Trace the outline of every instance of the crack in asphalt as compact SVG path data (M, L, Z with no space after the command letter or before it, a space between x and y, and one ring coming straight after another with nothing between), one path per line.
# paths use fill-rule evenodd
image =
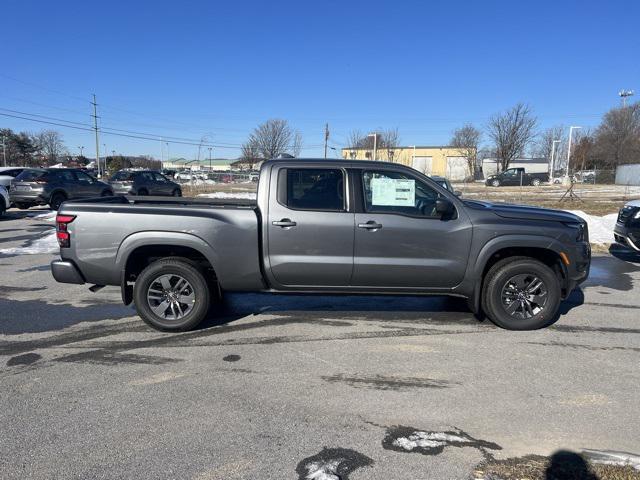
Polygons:
M352 387L381 390L405 391L417 388L434 388L439 389L454 387L462 383L422 377L409 377L395 376L373 375L359 374L361 375L335 374L336 375L321 376L322 380L332 383L344 383Z

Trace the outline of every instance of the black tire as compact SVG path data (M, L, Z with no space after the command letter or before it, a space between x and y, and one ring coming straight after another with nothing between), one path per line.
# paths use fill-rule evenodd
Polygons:
M540 179L535 178L531 180L531 185L537 187L538 185L539 187L541 183Z
M50 200L49 204L51 209L57 211L60 207L61 205L67 198L65 194L60 192L58 192L53 194Z
M177 197L181 197L182 195L182 193L180 189L176 189L172 192L172 196Z
M491 181L491 185L494 187L499 187L500 185L500 181L496 179Z
M33 205L26 203L16 203L15 205L18 209L22 210L26 210L30 208Z
M533 330L546 327L556 320L561 298L561 288L559 280L556 274L550 267L539 261L529 257L510 257L497 262L489 271L485 277L483 291L483 310L491 321L498 326L510 330ZM515 284L519 281L513 279L521 280L525 287L520 290ZM536 284L536 280L542 281L542 286L532 291ZM527 286L527 281L530 277L531 283ZM515 311L510 313L507 309Z
M144 322L155 329L162 331L187 331L194 328L203 321L209 310L212 296L206 279L201 270L188 260L174 257L156 261L145 268L140 274L136 280L134 287L133 297L137 312ZM190 310L181 318L167 318L156 313L152 310L151 301L147 296L156 291L153 287L159 284L159 278L164 276L174 276L186 280L189 285L188 293L192 291L193 299ZM161 308L161 303L167 303L165 313L173 309L172 305L166 301L157 303L156 308Z
M0 217L4 216L5 213L7 208L5 204L4 198L0 197Z
M146 189L142 189L137 192L137 195L142 196L146 196L148 195L148 191Z
M102 192L101 195L103 197L113 196L113 192L110 190L106 190Z

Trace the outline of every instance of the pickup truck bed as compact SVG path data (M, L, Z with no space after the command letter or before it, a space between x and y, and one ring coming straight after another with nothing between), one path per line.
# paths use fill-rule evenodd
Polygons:
M284 159L263 162L256 201L228 199L195 199L156 197L118 197L65 202L58 212L57 227L61 259L52 262L52 273L59 282L121 286L124 303L134 302L142 319L161 330L187 330L198 324L225 291L244 291L314 293L451 295L466 298L473 313L485 312L493 322L505 328L524 330L546 326L556 318L560 301L589 275L590 255L587 226L581 218L565 212L528 207L463 200L428 177L408 167L394 163L361 161Z

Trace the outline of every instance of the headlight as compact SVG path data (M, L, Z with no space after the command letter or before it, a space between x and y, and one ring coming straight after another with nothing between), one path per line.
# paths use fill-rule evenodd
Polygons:
M640 219L640 209L638 209L638 212L637 210L633 218L636 219Z
M586 237L585 239L586 224L582 223L565 223L566 226L570 227L576 231L575 236L576 243L577 242L581 242L585 241Z

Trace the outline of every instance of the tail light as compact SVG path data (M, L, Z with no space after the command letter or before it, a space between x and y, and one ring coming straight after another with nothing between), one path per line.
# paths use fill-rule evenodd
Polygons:
M34 180L34 182L38 184L44 184L48 183L49 179L45 177L41 177Z
M58 243L61 248L70 248L70 234L68 231L68 226L77 216L57 214L56 219L56 235Z

